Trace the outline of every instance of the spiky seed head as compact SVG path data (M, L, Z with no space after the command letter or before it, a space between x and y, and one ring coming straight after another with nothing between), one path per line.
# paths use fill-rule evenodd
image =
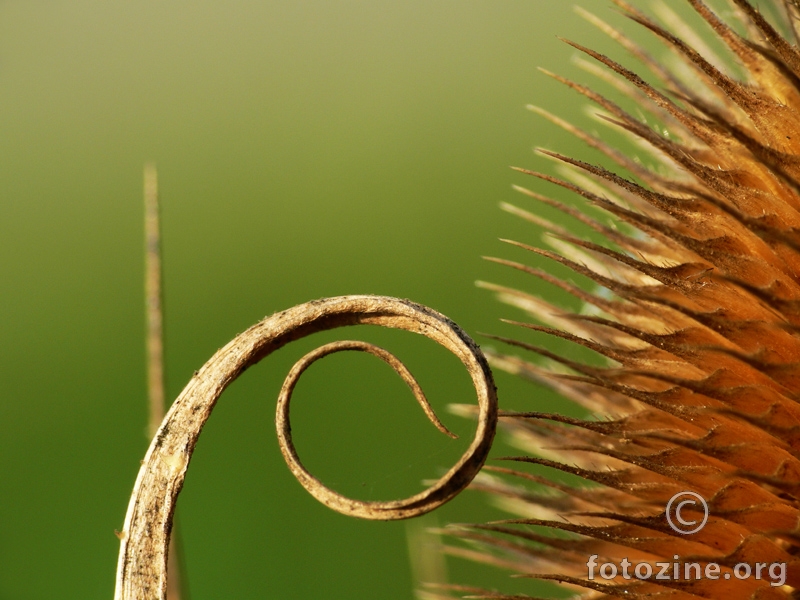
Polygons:
M645 64L658 87L618 63L573 41L568 43L613 74L647 119L634 115L582 84L553 76L600 107L604 120L647 145L653 168L540 108L535 111L609 157L619 168L614 171L548 151L544 154L567 165L572 176L564 179L523 169L541 182L566 188L581 197L588 211L567 206L534 189L522 189L521 206L503 208L549 230L548 250L510 242L561 264L592 282L588 287L560 280L544 270L503 259L492 259L573 294L586 308L574 314L523 290L482 283L505 302L525 311L531 320L519 326L568 340L600 354L604 364L588 364L528 342L532 334L520 333L517 339L498 338L515 349L490 356L496 367L548 385L592 415L584 420L537 412L508 414L503 420L514 441L526 451L507 466L490 467L476 486L493 493L520 518L455 531L468 544L451 547L449 552L501 566L524 575L558 581L587 598L792 598L800 586L800 191L800 52L797 47L798 3L794 0L762 2L764 13L745 0L729 0L724 21L700 0L687 0L726 49L728 56L714 57L698 33L683 24L669 30L622 0L613 1L629 18L654 33L674 59L671 69L594 15L584 15ZM670 528L664 512L671 497L682 491L696 492L708 503L707 525L689 536ZM536 202L555 207L603 236L603 244L586 241L537 215ZM623 558L633 564L678 563L682 576L647 580L622 577ZM785 564L785 580L767 574L741 579L731 570L739 563ZM528 462L569 473L589 483L574 486L529 472ZM684 563L720 564L720 578L683 578ZM618 566L618 576L588 578L588 558ZM664 2L655 7L674 24L679 20ZM469 588L474 597L510 597ZM543 357L532 361L520 351L531 351ZM607 212L611 221L596 218L597 209Z

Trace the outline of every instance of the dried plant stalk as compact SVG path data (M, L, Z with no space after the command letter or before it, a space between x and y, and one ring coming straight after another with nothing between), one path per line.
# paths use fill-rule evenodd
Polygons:
M171 407L148 450L134 487L121 536L115 600L165 599L167 552L176 500L181 489L191 456L203 426L224 389L246 369L289 342L316 332L350 325L369 324L404 330L424 335L453 352L467 368L477 393L479 418L474 440L459 460L442 478L422 492L406 499L386 502L367 502L346 498L329 489L304 469L292 445L288 410L292 387L300 373L316 358L332 351L355 349L376 353L401 373L434 423L440 425L421 394L413 387L417 384L393 356L370 345L333 349L329 345L312 357L306 356L293 368L281 392L276 420L277 430L282 452L293 473L308 491L324 504L337 511L362 518L387 520L408 518L426 513L451 499L467 486L483 465L494 437L497 414L496 390L490 369L478 346L454 323L438 312L406 300L377 296L346 296L309 302L270 316L241 334L216 353L195 375Z

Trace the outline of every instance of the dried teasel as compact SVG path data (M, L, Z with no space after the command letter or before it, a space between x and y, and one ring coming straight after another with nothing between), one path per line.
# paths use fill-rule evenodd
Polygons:
M509 242L568 267L591 284L583 286L561 280L543 270L504 259L492 259L570 293L586 307L574 314L525 291L481 283L530 317L521 327L567 340L599 354L603 361L583 362L530 343L531 332L500 340L512 345L514 352L490 354L494 366L549 386L592 415L584 419L539 412L501 414L507 431L528 454L509 458L508 465L489 467L476 487L493 492L519 518L483 525L453 527L450 553L510 569L524 576L553 580L584 598L792 598L800 584L800 397L800 51L797 46L800 4L793 0L772 0L757 7L745 0L731 0L713 9L699 0L686 0L708 27L703 31L687 26L664 1L654 6L668 28L621 0L613 0L625 15L654 34L666 48L670 61L662 61L593 15L586 16L647 66L654 85L619 63L571 41L567 43L612 74L642 112L636 116L584 85L552 75L600 107L602 119L644 144L655 167L648 167L599 138L541 110L537 111L616 163L615 171L548 151L543 153L564 164L571 177L564 179L524 170L539 181L511 211L548 229L551 250ZM669 499L682 492L698 493L708 504L707 523L689 535L673 529L667 519ZM602 236L603 244L586 241L536 215L535 202L557 208ZM541 181L574 191L588 207L583 212L539 193ZM527 598L454 585L450 591L482 598ZM562 471L585 480L574 484L541 476L546 469ZM710 32L728 56L711 56L702 37ZM700 521L701 505L685 505L683 521ZM669 563L668 577L656 578L660 563ZM588 560L609 564L602 577ZM705 576L709 564L719 564L718 577ZM532 351L544 359L517 355L518 350ZM776 567L755 574L759 563ZM650 565L634 573L633 565Z

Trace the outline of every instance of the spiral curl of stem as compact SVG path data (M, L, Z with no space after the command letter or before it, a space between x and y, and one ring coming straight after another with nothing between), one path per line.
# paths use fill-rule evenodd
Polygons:
M135 483L122 531L116 583L115 600L165 599L166 595L168 547L175 505L194 449L202 429L222 392L246 369L288 343L316 332L357 324L372 324L422 334L448 349L460 359L467 369L477 393L479 418L474 440L456 464L432 486L409 498L392 501L370 502L351 499L330 490L304 468L292 444L289 408L292 389L302 372L314 361L330 353L345 350L365 351L377 356L389 364L409 386L428 417L442 432L453 436L436 417L417 383L402 363L390 353L371 344L349 341L327 344L301 358L289 373L279 396L276 423L280 447L290 469L301 484L323 504L343 514L376 520L406 519L426 513L449 501L467 486L484 464L494 437L498 412L496 390L490 368L477 344L456 324L436 311L410 301L387 297L354 295L312 301L272 315L239 335L216 353L195 375L170 408L150 445Z

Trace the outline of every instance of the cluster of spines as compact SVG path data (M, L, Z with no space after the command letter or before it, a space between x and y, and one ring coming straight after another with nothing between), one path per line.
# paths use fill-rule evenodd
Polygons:
M547 230L553 251L507 241L565 266L593 283L588 287L561 280L539 268L503 259L489 259L522 271L571 294L590 309L573 314L525 291L482 283L502 300L523 310L534 320L517 325L579 344L602 356L603 364L589 364L518 339L496 338L542 357L535 362L511 353L491 353L495 366L549 386L594 416L583 420L542 412L505 413L503 420L514 441L530 454L508 458L520 467L490 467L474 487L489 491L520 518L451 530L465 543L451 546L449 552L506 568L525 576L555 580L590 598L792 598L800 584L800 79L800 53L789 37L797 38L798 5L792 0L774 0L771 20L782 24L782 33L747 0L730 0L731 26L700 0L686 0L726 48L742 75L735 78L719 58L708 59L685 40L703 38L682 22L673 33L621 0L613 0L629 18L653 32L678 66L669 70L644 49L593 15L583 14L642 62L659 83L658 88L613 60L573 42L569 44L616 75L612 81L661 127L657 130L590 88L550 74L600 107L600 117L648 146L658 166L651 169L600 139L541 109L534 110L606 156L627 175L548 151L541 152L567 166L571 180L519 169L535 178L567 189L608 214L614 225L532 190L520 189L527 199L555 208L601 235L606 244L587 241L527 209L504 204L505 209ZM786 581L729 578L689 580L588 579L586 561L591 554L618 566L624 557L633 563L668 561L717 563L726 574L738 563L785 563ZM690 489L708 500L708 524L693 535L680 535L669 527L664 510L671 496ZM557 482L525 470L524 463L535 463L593 482L584 486ZM472 597L523 598L471 588L458 588Z

